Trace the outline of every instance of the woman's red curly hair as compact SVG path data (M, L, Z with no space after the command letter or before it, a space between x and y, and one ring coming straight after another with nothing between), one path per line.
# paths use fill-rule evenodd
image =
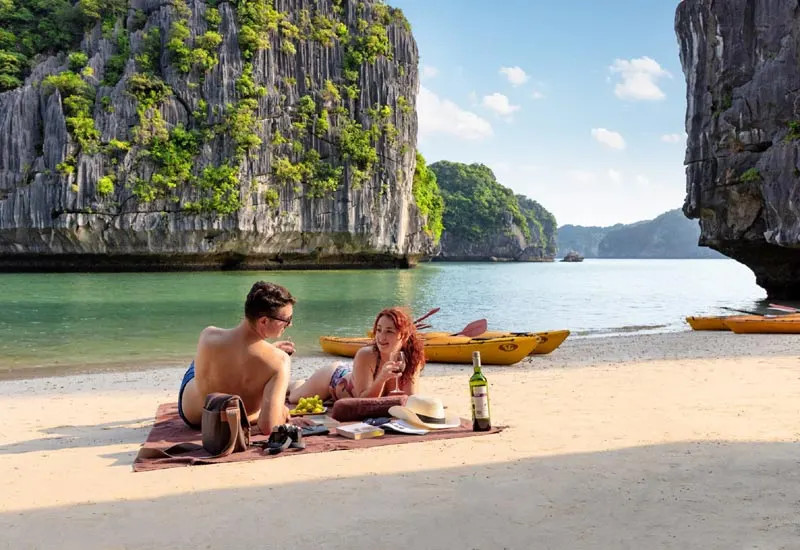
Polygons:
M419 373L423 370L426 362L423 346L424 346L423 340L417 332L416 327L410 315L402 309L395 307L384 309L377 314L373 327L373 335L377 332L377 324L381 317L385 316L390 318L396 326L400 339L403 343L400 349L404 352L406 359L406 368L401 376L401 383L408 383ZM376 352L378 348L373 336L373 345Z

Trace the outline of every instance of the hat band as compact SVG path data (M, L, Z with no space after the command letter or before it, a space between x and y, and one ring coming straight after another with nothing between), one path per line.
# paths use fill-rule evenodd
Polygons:
M415 413L419 419L423 421L423 422L435 424L442 424L446 423L444 418L440 418L432 417L417 413Z

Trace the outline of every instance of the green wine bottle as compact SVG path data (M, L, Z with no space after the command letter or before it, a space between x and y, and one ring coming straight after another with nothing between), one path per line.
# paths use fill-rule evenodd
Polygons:
M489 405L488 382L481 370L480 351L473 351L473 364L474 372L469 381L471 401L472 405L473 431L489 431L491 428Z

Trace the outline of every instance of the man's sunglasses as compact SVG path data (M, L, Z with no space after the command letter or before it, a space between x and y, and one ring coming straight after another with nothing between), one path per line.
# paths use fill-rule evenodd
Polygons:
M293 316L291 316L287 319L285 319L275 316L266 315L268 318L285 323L289 327L292 323Z

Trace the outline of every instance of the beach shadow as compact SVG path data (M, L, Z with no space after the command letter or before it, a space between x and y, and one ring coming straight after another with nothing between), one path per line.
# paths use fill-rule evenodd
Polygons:
M91 425L67 425L40 429L38 433L49 436L0 446L0 455L47 451L54 451L69 448L98 447L119 444L126 444L139 443L145 440L154 422L153 417L139 419L102 423Z
M58 540L60 548L171 548L178 547L380 549L626 549L693 548L729 550L733 548L797 548L800 535L800 443L685 442L590 453L527 458L499 463L423 470L387 475L367 475L310 481L277 479L275 485L263 484L133 500L120 493L117 501L52 507L0 514L0 531L9 548L46 547L48 541ZM239 468L243 479L255 480L258 469L239 464L196 466L193 474L213 476L216 468ZM152 475L160 479L151 486L171 485L174 470L130 474L132 485ZM398 463L415 454L417 445L408 445L393 456Z
M130 468L138 453L139 449L133 449L135 450L121 452L100 454L99 457L111 460L115 461L107 466L111 467L123 467Z

